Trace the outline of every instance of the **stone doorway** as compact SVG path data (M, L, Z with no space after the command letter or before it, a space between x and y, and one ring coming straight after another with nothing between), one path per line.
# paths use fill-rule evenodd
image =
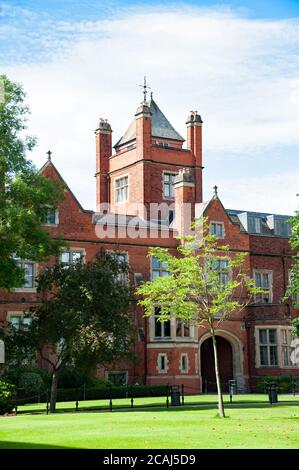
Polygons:
M212 338L210 337L202 342L200 350L201 364L202 390L204 392L217 392L216 382ZM221 383L223 392L228 392L228 381L235 378L233 369L233 350L229 341L220 336L216 336Z

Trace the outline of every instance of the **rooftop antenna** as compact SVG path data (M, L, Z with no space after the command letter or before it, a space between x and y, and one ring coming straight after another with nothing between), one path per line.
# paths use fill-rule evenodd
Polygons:
M143 88L144 101L146 101L146 94L149 92L146 90L151 88L147 85L146 78L146 76L144 76L144 81L143 85L138 85Z

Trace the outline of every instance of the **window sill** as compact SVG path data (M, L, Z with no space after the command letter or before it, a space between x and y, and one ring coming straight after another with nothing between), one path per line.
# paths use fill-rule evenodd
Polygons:
M20 293L37 293L37 288L16 288L11 290L13 291L11 292Z

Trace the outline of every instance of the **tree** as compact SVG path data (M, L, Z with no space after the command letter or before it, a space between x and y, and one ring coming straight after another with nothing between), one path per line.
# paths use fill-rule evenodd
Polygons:
M52 379L50 405L50 411L55 413L58 381L59 374L66 365L74 364L85 373L89 372L98 364L107 365L126 357L130 357L130 352L134 330L131 319L130 308L131 291L128 282L123 281L128 272L127 264L119 261L113 253L99 252L94 261L86 263L81 262L67 267L59 265L44 270L38 278L38 290L43 298L41 304L31 309L29 315L32 320L29 328L22 332L18 331L15 336L11 332L10 345L28 346L29 350L38 352L41 358L48 363L51 369Z
M63 198L63 193L58 183L39 174L31 162L26 158L26 154L34 148L36 142L34 138L23 135L27 124L29 109L25 102L25 93L20 85L11 81L4 75L0 75L0 88L3 92L0 97L0 288L9 289L22 286L24 282L24 269L20 267L17 258L39 261L46 259L49 255L58 253L61 242L51 238L48 231L40 225L48 206L55 208Z
M220 324L234 314L240 312L251 300L253 295L257 295L263 291L254 286L254 281L248 277L245 261L248 253L231 252L228 246L221 246L216 237L209 234L209 225L206 218L202 224L198 223L194 226L195 230L194 234L180 239L182 243L178 248L178 257L171 255L167 249L159 248L151 248L148 256L154 256L167 266L169 276L155 278L155 280L143 283L137 290L137 294L143 297L137 302L144 307L146 316L151 316L155 308L160 308L160 321L169 321L172 315L179 320L190 322L197 326L206 326L212 336L216 379L218 395L218 408L220 417L225 417L220 379L216 338L217 330ZM197 236L201 233L201 239Z
M283 300L288 301L291 297L294 307L299 311L299 211L296 211L295 216L290 219L292 227L292 234L290 240L290 244L295 253L293 257L293 264L290 270L290 274L288 286ZM295 347L294 352L294 361L296 362L298 357L299 349L299 318L298 313L295 318L293 318L291 322L292 327L291 334L292 332L293 343Z

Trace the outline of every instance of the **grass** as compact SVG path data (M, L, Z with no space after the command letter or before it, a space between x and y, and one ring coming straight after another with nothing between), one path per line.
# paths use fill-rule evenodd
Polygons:
M188 405L197 405L217 404L217 395L202 395L185 396L185 404ZM233 396L233 403L255 403L257 402L268 403L268 395L264 394L243 394L239 395ZM166 406L166 397L147 397L145 398L134 398L134 408L137 407L159 406L164 407ZM109 409L109 400L88 400L79 402L79 411L88 410L105 410ZM18 406L18 413L45 413L46 405L44 402L39 404L30 404ZM75 400L70 402L57 402L57 411L74 411L76 408ZM131 402L130 397L126 399L113 399L113 408L126 408L131 406ZM278 395L279 402L284 402L299 401L299 396L285 395ZM224 399L225 403L230 403L229 395L224 395Z
M198 409L187 408L174 408L159 410L150 409L146 411L136 409L130 412L115 411L111 413L107 412L97 413L60 413L53 415L31 415L27 414L0 418L0 448L102 448L106 449L121 448L143 448L147 449L158 448L290 448L299 448L299 405L247 405L242 405L231 408L227 407L225 419L221 419L217 416L215 407Z

